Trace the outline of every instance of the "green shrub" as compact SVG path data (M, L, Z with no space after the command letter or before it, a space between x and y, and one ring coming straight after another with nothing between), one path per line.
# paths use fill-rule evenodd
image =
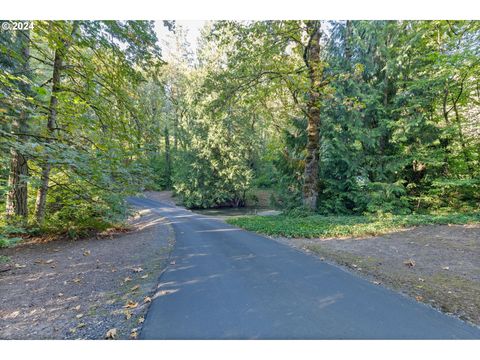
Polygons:
M4 237L5 236L0 235L0 248L7 248L13 246L18 243L23 239L21 238L16 237L12 238Z
M72 238L77 238L86 236L97 231L103 231L115 224L124 221L127 215L127 205L124 199L124 195L117 193L111 193L91 189L92 192L86 196L82 196L74 194L63 189L57 189L52 191L48 199L47 206L47 215L43 224L36 228L37 232L42 233L47 233L66 234Z

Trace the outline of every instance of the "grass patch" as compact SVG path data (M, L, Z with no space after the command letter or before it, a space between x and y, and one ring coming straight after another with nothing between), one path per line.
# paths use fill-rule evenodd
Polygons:
M6 248L11 247L20 242L21 240L22 242L22 238L18 237L11 238L7 237L6 237L0 233L0 248Z
M373 235L379 235L400 230L407 227L423 225L446 224L469 224L480 223L480 212L467 214L413 215L369 216L327 216L313 215L302 217L289 217L288 215L268 216L250 216L238 217L227 219L228 223L248 230L274 236L313 238L343 237Z

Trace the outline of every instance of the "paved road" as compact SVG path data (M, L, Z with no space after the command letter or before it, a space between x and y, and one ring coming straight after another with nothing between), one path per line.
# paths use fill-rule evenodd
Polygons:
M157 292L147 315L140 337L144 339L458 339L480 338L480 330L463 322L380 286L375 285L337 267L262 236L233 227L219 220L196 214L179 207L146 199L130 198L131 203L149 208L170 220L176 233L176 245L172 255L172 263L161 277Z

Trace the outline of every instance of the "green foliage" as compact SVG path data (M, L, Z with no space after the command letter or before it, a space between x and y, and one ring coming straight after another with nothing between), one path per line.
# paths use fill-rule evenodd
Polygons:
M12 237L4 237L4 236L0 234L0 248L7 248L13 246L22 240L22 238L16 237L10 238Z
M276 179L275 190L275 194L273 198L273 202L276 206L289 210L293 210L301 207L302 201L302 192L301 190L303 177L304 157L306 142L306 120L301 118L297 118L291 121L291 126L282 130L281 135L280 142L285 144L284 150L275 152L271 160L275 170Z
M147 166L147 170L151 171L151 181L145 186L149 189L159 191L169 189L171 181L170 175L167 170L168 166L167 162L164 156L158 155L152 155L148 160Z
M218 137L196 138L190 151L179 154L177 161L178 166L174 176L174 190L181 198L184 205L189 208L204 208L222 206L244 206L246 193L250 186L251 178L251 171L246 165L245 156L242 152L241 144L234 142L235 138L229 138L225 133L226 137Z
M165 37L170 52L162 59L152 21L37 21L30 35L30 57L26 63L21 32L0 32L0 207L4 211L6 194L15 188L8 184L12 154L25 154L30 172L19 180L28 182L29 227L41 225L32 220L43 171L50 164L45 222L38 231L67 232L75 237L120 221L126 214L124 197L145 189L173 189L188 208L266 204L256 189L267 190L273 205L284 209L287 218L321 221L301 206L305 167L309 96L314 90L305 61L305 21L216 21L204 28L195 59L192 55L184 28ZM459 212L477 211L480 203L480 129L479 117L480 21L333 21L323 23L321 43L322 85L317 106L320 110L318 192L317 213L321 215L409 214L451 210ZM401 226L400 221L368 223L347 223L337 233L349 228L381 230L383 226ZM52 89L53 61L55 53L62 56L59 89ZM53 95L58 102L55 124L47 126ZM28 119L25 129L15 125L18 119ZM328 227L328 219L320 227Z
M368 200L366 208L367 212L374 213L384 213L403 214L407 214L411 212L409 208L409 203L406 190L402 183L400 181L392 184L388 183L369 183L367 187L368 191Z
M89 190L88 202L81 193L73 194L71 192L74 188L67 190L59 188L51 192L47 206L50 215L40 227L40 231L50 233L65 234L72 238L76 238L83 237L93 232L106 230L108 228L123 222L128 212L123 193L113 193L90 189Z
M74 238L96 230L102 230L126 217L125 196L138 192L162 176L154 165L158 160L153 154L158 151L158 120L154 114L144 112L141 106L147 80L155 84L154 75L163 65L153 23L149 21L36 21L31 32L28 65L32 71L27 78L19 69L22 56L17 39L28 35L18 31L9 39L6 32L2 32L0 52L0 81L2 113L8 114L0 124L0 160L2 165L0 175L0 207L10 189L7 185L10 155L13 150L24 154L28 160L29 173L27 177L30 217L27 228L42 232L68 233ZM33 215L42 175L47 163L50 164L45 221L36 225ZM28 104L28 127L22 135L11 124L19 115L19 104ZM61 55L63 64L60 70L60 89L52 90L53 54ZM54 127L46 127L53 95L58 100ZM28 82L33 92L26 92L23 84ZM156 92L147 93L155 98Z
M291 214L272 216L247 216L227 219L228 223L250 230L273 236L313 238L343 237L373 235L378 235L400 230L407 227L423 225L446 224L476 224L480 223L480 212L467 214L423 215L395 215L373 216L323 216L317 215L303 216L291 216Z
M18 226L12 225L5 225L0 223L0 248L5 248L13 246L18 243L23 239L18 236L27 232L24 228Z
M479 150L478 121L473 114L478 112L477 77L471 72L480 65L471 55L480 53L479 22L413 21L350 21L332 23L330 38L325 47L328 65L325 73L331 90L324 95L321 109L319 185L318 212L322 214L356 214L384 212L406 214L416 211L425 212L443 208L465 211L478 209ZM275 166L280 175L278 179L278 203L288 209L298 207L301 203L302 174L305 145L305 136L292 136L306 127L295 120L283 129Z

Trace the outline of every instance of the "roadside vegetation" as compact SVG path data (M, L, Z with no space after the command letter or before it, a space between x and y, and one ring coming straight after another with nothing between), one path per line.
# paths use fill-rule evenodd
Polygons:
M343 236L380 233L415 225L437 223L465 223L477 221L480 201L480 95L478 74L480 69L480 21L211 21L204 24L195 55L187 40L187 30L171 22L135 21L35 21L28 30L0 32L0 215L0 246L11 246L18 238L55 233L76 238L122 224L128 215L125 197L144 190L172 190L177 200L189 208L254 207L266 204L285 212L281 217L233 220L236 224L267 233L294 236ZM160 44L158 27L166 29Z
M52 318L40 309L43 305L64 313L60 332L44 333L44 337L99 338L116 322L135 320L125 310L148 306L149 293L166 261L171 244L154 243L167 238L166 234L149 238L130 233L113 243L99 237L125 228L130 213L125 197L147 191L157 200L170 198L189 209L223 210L232 208L245 210L274 209L282 215L227 218L228 222L246 229L292 241L312 240L303 248L353 268L371 269L367 275L377 276L384 282L408 284L414 296L434 299L438 304L479 323L478 230L454 232L418 247L422 239L410 239L399 254L396 244L379 239L371 247L359 242L322 244L318 238L368 237L428 225L433 234L443 224L480 224L480 21L206 21L193 54L187 30L173 21L33 21L27 30L0 31L0 283L3 299L0 305L0 337L41 337L36 333L15 333L11 323L40 332ZM137 337L128 326L118 330L119 338ZM87 313L90 299L97 303L103 314ZM84 320L101 323L93 334L87 332ZM397 265L408 275L385 274ZM459 266L448 279L438 272ZM106 304L107 292L117 293L116 301ZM154 249L163 246L164 252L155 257ZM143 265L145 275L131 271ZM24 243L31 238L41 239L34 245ZM474 301L456 302L457 295ZM417 249L433 249L424 256ZM389 265L377 272L379 262ZM83 243L65 240L85 238ZM422 273L422 261L430 270ZM30 309L29 300L40 310Z
M157 134L156 121L143 111L144 94L154 85L154 75L164 63L152 21L33 21L27 29L16 31L1 31L0 37L0 247L12 246L21 238L54 234L76 238L82 237L121 225L127 218L128 212L124 199L126 195L134 193L153 183L154 173L152 162L159 146ZM147 101L154 101L155 95L151 94ZM165 22L166 27L172 27L173 23Z
M480 212L468 214L426 215L383 215L377 216L373 215L369 216L324 216L318 215L296 216L285 215L269 216L250 216L231 218L227 219L228 223L241 227L247 230L254 231L268 235L289 237L310 238L351 237L380 235L408 228L422 225L449 224L476 224L480 223Z

